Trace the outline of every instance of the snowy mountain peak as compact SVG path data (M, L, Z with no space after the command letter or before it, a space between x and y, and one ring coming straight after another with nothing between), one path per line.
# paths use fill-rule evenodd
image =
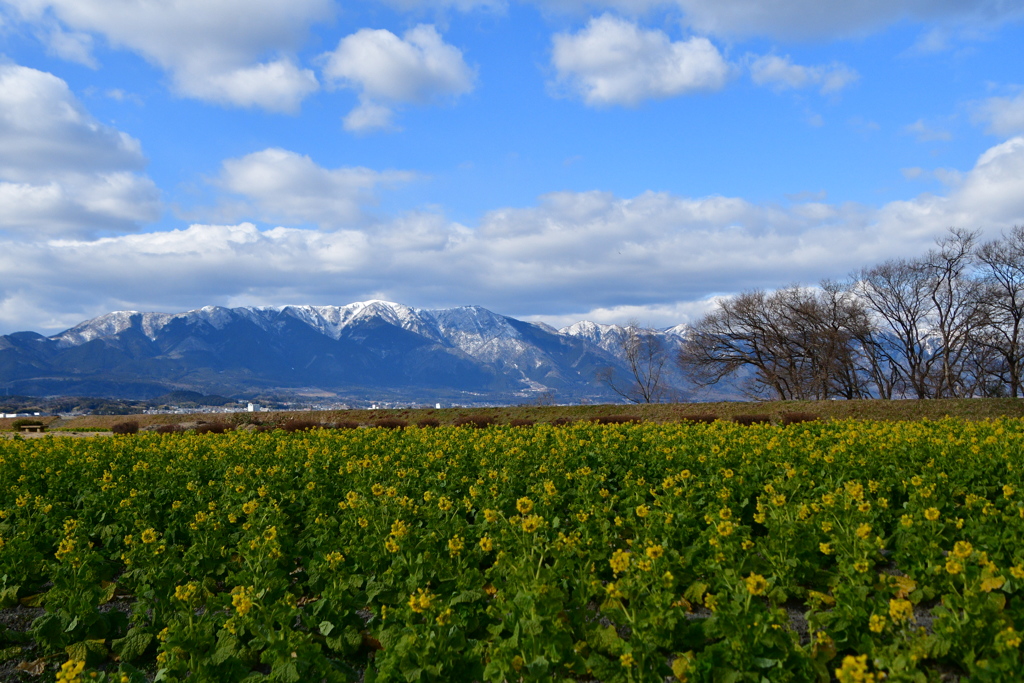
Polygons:
M83 392L125 391L159 395L169 388L198 388L223 393L318 387L330 391L374 392L376 387L402 395L431 397L432 392L468 392L482 396L495 392L507 397L527 398L537 391L554 391L565 396L612 397L596 377L610 367L624 368L621 327L582 321L559 330L545 324L514 319L475 305L440 309L420 309L376 299L339 306L207 307L176 313L118 311L99 316L49 338L40 338L46 352L33 348L31 359L17 355L26 353L24 341L14 336L0 337L0 359L12 357L6 366L41 374L16 379L40 392L67 391L70 385ZM678 343L679 327L657 332L670 347Z
M141 314L137 311L115 311L81 323L52 338L57 341L63 346L77 346L97 339L116 335L132 327L134 317Z

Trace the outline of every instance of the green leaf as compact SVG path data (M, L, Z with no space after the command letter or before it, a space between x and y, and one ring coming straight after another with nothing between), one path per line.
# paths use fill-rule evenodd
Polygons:
M17 585L9 586L0 591L0 608L6 608L14 606L18 603L18 592L21 586Z
M102 582L106 585L101 585L103 591L100 596L100 600L99 604L105 604L111 601L116 594L117 586L116 582Z
M593 647L602 651L616 655L620 654L623 649L623 642L619 636L614 626L610 625L596 629L588 639L588 643Z
M271 681L280 681L284 683L294 683L300 680L295 659L288 659L276 662L272 667L270 678Z
M326 637L334 630L334 624L327 620L323 620L318 626L319 629L322 635Z
M153 640L153 635L138 628L133 628L122 638L112 641L112 650L119 656L122 661L132 661L142 656Z
M472 589L462 591L452 598L449 602L449 606L453 606L462 603L474 602L482 598L485 593L481 590Z
M703 596L707 591L709 587L709 584L698 581L691 585L684 594L685 598L692 603L700 603Z
M32 625L31 630L36 640L42 645L54 646L62 640L63 632L60 618L55 614L50 613L43 615L35 620Z
M212 661L216 664L222 664L231 658L236 656L238 652L239 642L238 638L233 635L227 635L221 638L217 648L211 657Z

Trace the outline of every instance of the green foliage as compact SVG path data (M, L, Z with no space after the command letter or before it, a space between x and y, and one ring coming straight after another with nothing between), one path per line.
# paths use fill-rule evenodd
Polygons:
M147 669L160 681L580 681L792 681L863 680L928 681L953 673L977 680L1010 680L1020 669L1024 612L1024 420L903 423L805 421L788 426L617 421L547 425L251 432L79 440L0 441L0 609L27 604L46 608L27 632L1 631L0 654L9 660L32 655L107 680L141 681Z

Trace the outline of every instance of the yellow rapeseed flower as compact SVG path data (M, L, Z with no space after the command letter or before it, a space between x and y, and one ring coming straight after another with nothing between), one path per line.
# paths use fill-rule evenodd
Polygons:
M629 551L621 549L617 549L613 554L609 562L613 572L617 575L626 571L629 567L631 560Z
M927 520L931 521L935 521L939 519L940 515L940 511L934 507L930 507L925 510L924 515Z
M913 619L913 605L908 600L902 599L890 599L889 604L889 616L896 622L907 621Z
M755 596L763 594L768 587L768 583L765 577L755 573L751 573L748 577L744 579L747 590L750 594Z
M253 608L253 600L254 588L245 586L236 586L232 591L232 604L234 608L239 616L244 616Z
M430 609L436 596L435 596L426 589L421 588L411 595L407 605L416 613L422 613Z
M59 683L80 683L82 680L81 676L86 663L82 660L77 660L72 658L65 662L58 673L55 680Z
M543 523L543 517L536 515L531 515L523 519L521 526L523 530L528 533L532 533L541 527Z
M835 670L836 678L842 683L874 683L882 678L880 674L877 678L875 674L869 672L867 661L867 655L854 656L848 654L843 660L841 668Z
M198 591L199 585L194 581L175 587L175 598L181 601L188 603L194 598Z

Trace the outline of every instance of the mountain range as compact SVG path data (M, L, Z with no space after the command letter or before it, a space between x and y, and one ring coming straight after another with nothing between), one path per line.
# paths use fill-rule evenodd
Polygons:
M49 337L27 331L0 336L0 390L25 395L83 395L146 399L183 389L238 397L297 396L363 400L521 402L543 396L563 402L616 400L620 398L597 375L609 367L625 382L627 370L621 346L623 327L583 321L559 330L543 323L525 322L475 306L440 309L422 309L376 300L339 306L208 307L177 314L125 311L106 314ZM656 331L670 357L686 333L683 325ZM666 365L669 383L682 387L671 360Z

